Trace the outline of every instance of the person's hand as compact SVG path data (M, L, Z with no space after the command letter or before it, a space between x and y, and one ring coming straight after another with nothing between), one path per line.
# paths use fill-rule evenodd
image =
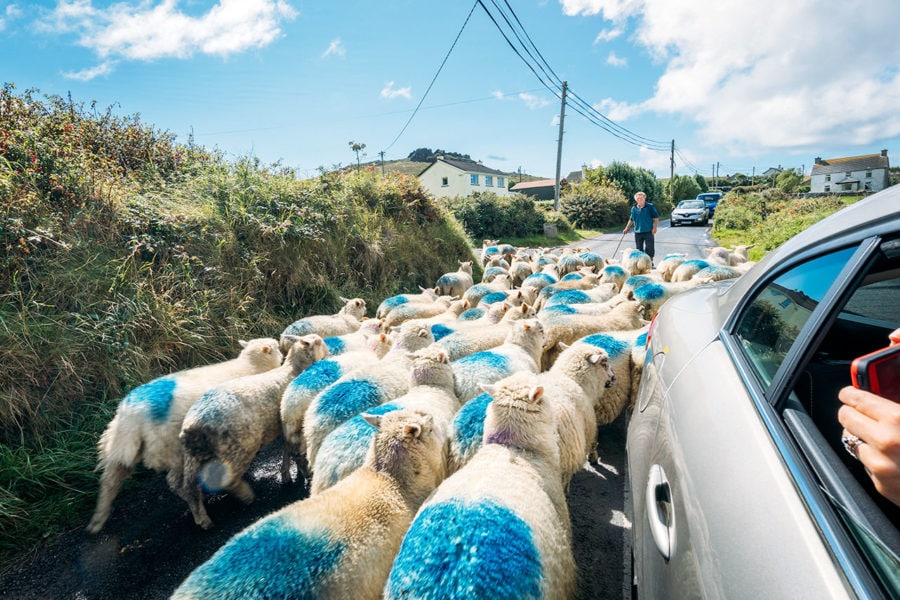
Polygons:
M655 235L656 235L657 231L657 227L655 225L652 229L652 234Z
M838 397L844 405L838 410L838 419L844 428L843 437L858 438L860 443L851 442L850 448L854 456L863 464L877 491L900 507L900 404L867 391L848 386L840 390Z
M626 235L629 230L629 226L626 226L623 231L623 236L625 233Z

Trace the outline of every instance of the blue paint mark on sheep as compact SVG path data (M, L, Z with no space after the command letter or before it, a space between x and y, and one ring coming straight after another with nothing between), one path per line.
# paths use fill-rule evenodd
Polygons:
M541 287L552 284L557 282L557 279L545 273L536 273L527 277L523 282L522 287L529 285L539 286Z
M153 380L134 389L123 399L124 403L133 405L144 404L149 408L151 419L158 422L165 421L168 417L176 384L175 378L171 376L165 376Z
M488 305L498 302L506 301L507 295L505 292L497 291L488 294L481 299L481 302Z
M305 390L314 391L318 391L335 382L341 376L342 370L341 366L334 360L325 359L316 362L308 367L291 382L290 387Z
M386 598L414 597L477 600L518 599L540 599L543 568L531 528L510 509L488 499L472 502L451 500L425 507L412 524L402 544L385 588Z
M509 371L509 359L505 356L489 351L481 351L459 359L455 362L462 370L475 369L479 370L486 369L490 369L498 371Z
M582 339L583 342L596 346L605 350L611 359L616 358L629 350L629 346L626 342L605 334L593 334Z
M431 327L431 331L435 341L439 341L439 340L453 332L453 330L445 325L441 324L433 324Z
M570 273L562 277L561 281L563 281L578 280L583 279L583 275L576 273Z
M602 262L602 258L599 254L592 252L583 252L577 255L583 262L588 263L597 263Z
M323 340L327 347L330 355L335 356L343 353L346 347L345 341L336 336L327 337Z
M639 251L633 251L628 254L627 258L631 260L636 260L641 258L647 255L643 252Z
M478 319L484 316L485 310L481 308L470 308L461 313L458 319L463 321L474 320Z
M245 598L280 598L311 599L317 596L315 586L336 569L346 549L346 545L321 533L296 530L284 517L266 518L230 540L207 562L196 569L178 590L193 593L196 597Z
M463 454L467 454L474 448L481 444L487 407L494 400L488 393L482 393L464 404L453 419L453 427L456 442Z
M684 262L681 266L687 265L694 268L701 269L705 268L709 266L708 262L701 259L692 259Z
M591 297L583 291L579 290L564 290L553 295L548 302L554 304L583 304L592 302Z
M636 289L640 287L655 282L651 277L644 275L637 275L629 277L626 281L624 285L632 288Z
M348 466L357 467L362 466L369 446L377 431L375 427L371 425L363 418L361 413L344 422L326 437L319 450L319 456L326 457L322 462L316 461L316 474L324 479L328 488L338 482L340 472ZM386 403L365 410L365 414L380 415L401 409L396 404Z
M617 265L610 265L605 267L603 271L604 275L608 277L621 277L626 275L626 271L621 267Z
M500 249L496 246L488 246L482 250L482 253L487 255L496 254L500 253Z
M340 423L365 410L381 403L381 390L374 382L364 379L351 379L338 382L324 391L318 400L316 412L334 423Z
M397 306L408 303L410 301L405 297L401 296L393 296L388 298L383 301L382 306L388 310Z
M575 308L565 304L557 304L555 305L551 305L543 308L541 312L548 313L575 314L578 312Z
M307 320L303 319L296 321L290 325L283 331L282 335L292 335L303 336L315 333L314 326Z
M507 274L507 270L501 267L497 266L487 268L484 272L484 277L502 275Z
M454 274L445 274L438 278L436 285L438 287L450 286L454 286L459 284L459 278Z
M649 333L645 332L640 335L639 335L635 341L635 346L638 347L642 347L646 346L648 334Z
M636 300L644 302L648 302L658 300L664 297L666 292L664 287L656 283L650 283L641 286L634 290L633 294Z

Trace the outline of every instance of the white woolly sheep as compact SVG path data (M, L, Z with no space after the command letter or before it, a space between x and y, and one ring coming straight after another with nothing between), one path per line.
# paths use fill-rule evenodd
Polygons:
M360 298L348 299L340 297L345 304L337 313L332 315L314 315L296 321L284 329L282 335L302 336L312 334L317 334L323 338L341 335L357 331L366 312L366 302ZM282 339L281 344L282 353L286 354L290 347L290 343Z
M470 306L476 306L484 297L493 292L500 291L504 291L512 289L512 283L508 275L499 275L493 279L490 283L480 283L470 287L461 295L462 299L468 302Z
M337 336L324 337L324 341L329 350L329 356L335 356L346 353L360 350L369 349L370 345L369 339L375 336L379 336L385 332L384 323L383 319L363 319L359 329L354 332Z
M292 344L282 366L267 372L238 378L217 386L202 396L188 411L183 422L180 435L184 452L183 483L181 494L190 507L196 524L207 530L213 523L206 511L203 500L203 488L214 491L228 490L247 505L254 500L255 494L243 476L259 449L281 435L280 404L285 388L296 376L313 363L327 356L327 348L319 335L314 334L302 337L285 336Z
M661 276L664 281L671 281L675 269L688 259L686 259L687 254L680 253L674 253L672 254L667 254L658 264L656 268L657 273Z
M432 302L422 302L402 304L390 310L384 319L384 326L387 331L407 321L415 319L423 319L440 315L447 312L451 304L451 297L447 296L442 296Z
M497 276L502 275L511 276L508 267L504 267L501 265L496 265L490 264L484 271L482 276L481 283L489 283L494 280Z
M439 297L433 289L419 286L420 294L399 294L389 297L382 301L376 310L375 315L376 318L382 318L393 308L402 304L420 302L430 302L435 300Z
M449 432L452 419L461 406L454 392L453 372L445 351L438 346L433 345L411 354L410 391L396 399L368 410L366 414L385 414L394 410L415 409L431 416L436 437L441 440L442 464L448 465ZM340 425L325 438L317 454L309 494L319 494L362 466L375 430L362 415L356 415Z
M369 348L342 354L315 362L295 378L286 388L281 400L280 413L284 443L281 473L283 482L290 482L290 463L292 456L296 461L298 472L298 481L302 481L310 475L306 459L305 440L303 432L303 419L308 408L317 394L343 376L359 369L376 364L391 348L390 338L384 333L369 339Z
M271 338L259 338L248 342L241 340L242 350L237 358L214 364L184 370L155 379L134 389L120 402L115 415L101 436L98 445L99 457L97 469L102 471L96 509L87 527L87 532L94 533L100 531L109 517L111 506L123 483L140 463L158 472L166 472L169 488L176 492L181 489L183 460L181 444L178 437L184 416L197 399L210 389L230 379L267 371L280 366L282 358L277 341Z
M526 278L533 274L532 265L529 260L517 258L512 262L508 271L510 275L512 283L514 287L521 287Z
M472 267L473 261L459 261L459 269L454 272L446 273L438 278L434 290L438 295L462 298L465 291L473 285Z
M452 362L452 370L455 393L461 402L466 402L481 393L480 384L494 383L518 371L538 372L544 340L544 332L542 324L534 319L511 321L505 340L502 344L489 350L474 353Z
M195 569L173 594L173 600L208 598L295 598L324 599L351 598L363 600L379 599L401 542L418 508L441 480L442 468L437 459L440 455L440 441L433 431L430 417L413 411L397 411L380 417L372 416L370 421L378 430L363 467L325 492L294 503L258 521L232 538L207 561Z
M687 281L692 278L695 274L706 267L710 266L710 262L700 259L690 259L678 266L672 274L671 282L676 282Z
M489 405L485 425L484 444L468 464L444 481L422 506L403 540L384 589L384 599L419 598L540 598L551 600L572 598L575 592L576 574L571 545L571 529L566 499L560 480L558 449L555 438L555 425L542 389L533 374L522 372L495 384L491 393L497 399Z
M473 328L469 327L455 331L441 337L438 343L446 350L452 362L470 354L496 347L503 343L509 330L502 322L507 321L512 321L536 316L534 310L526 304L511 307L505 303L499 307L505 310L502 319L497 324L491 325L485 320L483 326Z
M433 343L434 339L429 327L404 323L393 337L392 347L382 360L375 364L344 375L316 395L303 417L303 433L306 445L307 460L309 465L314 465L319 447L327 435L343 422L357 414L405 394L409 388L409 371L411 360L408 355Z
M655 282L646 284L638 287L627 293L627 299L638 301L644 309L644 317L648 320L652 320L656 315L662 305L671 297L686 290L701 284L704 280L697 278L692 278L691 280L683 282Z
M648 254L634 249L627 249L622 251L623 255L621 265L631 276L649 273L653 267L653 263L652 259Z
M616 290L620 291L623 284L629 277L629 273L618 264L607 264L600 273L600 282L613 284Z

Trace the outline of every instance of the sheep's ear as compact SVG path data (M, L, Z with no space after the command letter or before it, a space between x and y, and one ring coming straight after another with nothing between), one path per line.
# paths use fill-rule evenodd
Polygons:
M593 353L595 354L591 354L588 358L588 361L592 364L596 364L600 362L604 359L604 355L597 353Z
M556 343L558 347L559 347L561 351L564 350L568 349L571 345L561 341Z
M376 428L376 429L380 428L382 417L383 415L364 413L362 413L361 416L368 424Z
M493 396L497 389L497 386L493 384L479 383L478 386L481 390L489 395Z
M627 295L627 300L635 300L634 294L634 290L630 290Z
M543 397L544 390L543 386L535 386L530 390L529 395L529 399L533 402L539 401Z
M342 302L346 303L351 302L351 300L342 296L339 296L339 298Z
M442 364L448 364L450 363L449 356L445 351L440 351L437 355L437 360Z
M246 348L248 344L248 341L244 340L238 340L239 344L242 348Z
M404 427L404 437L411 438L415 439L420 437L422 431L422 427L418 424L409 424Z
M419 357L418 356L416 353L410 352L406 352L405 355L408 359L413 360L414 360Z
M426 327L421 327L423 328L420 328L416 335L418 336L416 337L427 337L431 334L430 329Z

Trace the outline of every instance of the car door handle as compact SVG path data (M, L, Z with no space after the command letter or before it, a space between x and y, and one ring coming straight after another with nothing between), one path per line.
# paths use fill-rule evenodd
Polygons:
M670 558L674 548L675 533L674 510L670 485L662 466L655 464L649 469L646 493L646 505L651 535L657 548L667 562Z

